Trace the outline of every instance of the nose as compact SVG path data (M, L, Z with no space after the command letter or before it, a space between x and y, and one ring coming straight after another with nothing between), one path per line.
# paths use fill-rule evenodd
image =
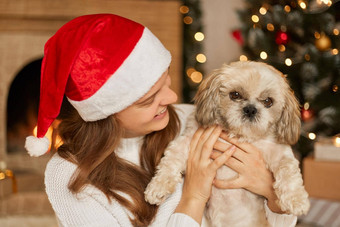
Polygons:
M168 87L166 91L163 94L163 98L161 104L161 105L165 105L172 104L176 102L178 97L176 93L169 87Z
M255 117L255 116L257 112L257 110L255 106L253 105L249 105L243 108L244 116L245 114L248 118L252 118Z

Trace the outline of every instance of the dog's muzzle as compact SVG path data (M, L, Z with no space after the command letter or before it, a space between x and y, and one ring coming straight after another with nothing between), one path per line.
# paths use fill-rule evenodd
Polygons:
M243 111L244 115L250 119L252 119L256 116L257 110L255 106L253 105L247 105L247 106L243 108Z

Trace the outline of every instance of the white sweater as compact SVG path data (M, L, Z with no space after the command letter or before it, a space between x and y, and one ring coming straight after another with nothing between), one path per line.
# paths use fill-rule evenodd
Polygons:
M46 192L58 219L60 226L94 227L119 226L125 227L132 226L129 220L129 211L115 201L109 203L105 195L99 190L93 186L89 185L76 195L71 193L68 188L69 182L77 166L55 154L48 163L45 172L45 178ZM182 184L179 184L173 194L160 206L154 221L150 226L161 227L163 226L174 227L188 226L193 227L200 225L190 217L181 213L173 213L178 204L182 193ZM117 151L117 155L138 165L139 165L139 151L142 141L142 137L137 138L123 139L121 145ZM271 212L267 206L265 206L268 220L272 226L279 227L295 226L297 218L292 215L278 214ZM180 105L175 105L183 129L185 125L185 120L189 114L193 111L193 105L182 104ZM207 221L203 217L202 226L208 226Z

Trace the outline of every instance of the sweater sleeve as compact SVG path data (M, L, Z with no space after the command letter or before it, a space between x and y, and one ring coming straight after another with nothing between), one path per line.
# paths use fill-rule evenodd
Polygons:
M118 222L115 217L110 214L103 206L94 199L90 197L85 198L87 199L77 200L73 197L69 197L66 201L64 196L64 201L54 202L53 201L52 206L53 206L61 226L66 227L72 226L83 227L94 227L99 226L97 227L122 226Z
M297 221L297 217L291 214L280 214L272 212L269 208L267 204L267 200L265 200L265 211L267 219L270 225L270 226L277 227L292 227L296 226Z
M131 226L131 225L126 214L121 214L123 213L119 207L113 204L109 205L104 195L99 195L100 193L90 187L75 195L68 188L68 184L76 167L72 164L56 155L48 162L45 172L45 188L50 202L58 219L60 226L67 227L71 226L86 227L127 226Z
M167 225L167 227L178 227L183 226L198 227L200 226L196 221L189 216L182 213L175 213L171 215L169 221Z

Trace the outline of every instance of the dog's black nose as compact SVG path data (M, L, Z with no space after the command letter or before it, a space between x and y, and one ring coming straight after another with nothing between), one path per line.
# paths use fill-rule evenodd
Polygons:
M249 105L243 108L244 115L245 114L248 118L252 118L256 115L257 111L256 107L253 105Z

